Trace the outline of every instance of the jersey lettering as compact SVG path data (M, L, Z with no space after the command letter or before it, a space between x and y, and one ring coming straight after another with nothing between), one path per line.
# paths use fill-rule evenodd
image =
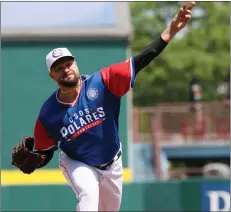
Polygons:
M95 112L90 113L90 112L89 111L88 109L85 109L86 113L89 113L89 114L84 115L83 112L84 111L81 111L82 117L78 117L78 116L75 112L74 116L73 114L74 118L70 117L69 116L69 120L70 124L67 126L63 126L60 131L62 138L67 139L70 134L71 136L72 141L74 139L82 133L89 129L98 125L102 123L102 122L105 118L105 113L103 109L103 107L98 107Z

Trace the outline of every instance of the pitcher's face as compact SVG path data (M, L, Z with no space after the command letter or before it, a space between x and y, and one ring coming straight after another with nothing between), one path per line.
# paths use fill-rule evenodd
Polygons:
M76 61L73 58L69 57L63 57L58 60L52 65L50 74L49 74L51 78L57 82L60 86L67 87L74 87L78 84L79 78L79 72Z

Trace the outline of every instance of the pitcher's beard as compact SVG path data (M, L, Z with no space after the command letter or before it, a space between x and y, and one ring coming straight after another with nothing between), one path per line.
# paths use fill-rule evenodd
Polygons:
M59 84L65 87L70 87L68 88L76 87L79 81L79 77L76 76L74 79L70 80L60 79Z

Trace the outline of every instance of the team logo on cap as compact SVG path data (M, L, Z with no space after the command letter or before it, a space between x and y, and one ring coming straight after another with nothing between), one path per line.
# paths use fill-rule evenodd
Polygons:
M56 49L52 52L52 56L56 58L57 57L63 56L62 55L62 50L60 49Z
M98 90L94 88L90 88L92 89L89 89L87 93L87 97L91 100L95 100L98 96Z

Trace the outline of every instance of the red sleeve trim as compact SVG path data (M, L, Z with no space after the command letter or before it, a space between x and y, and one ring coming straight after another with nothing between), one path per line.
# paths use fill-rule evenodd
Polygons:
M40 120L38 118L35 125L34 133L35 143L35 145L34 150L36 151L47 150L52 148L56 146L57 146L57 141L56 141L50 137L49 136L45 128L42 124Z
M101 75L104 82L109 90L115 95L119 97L121 97L127 93L132 87L133 89L135 75L134 72L133 58L130 58L129 60L115 64L112 65L104 68L100 70Z

